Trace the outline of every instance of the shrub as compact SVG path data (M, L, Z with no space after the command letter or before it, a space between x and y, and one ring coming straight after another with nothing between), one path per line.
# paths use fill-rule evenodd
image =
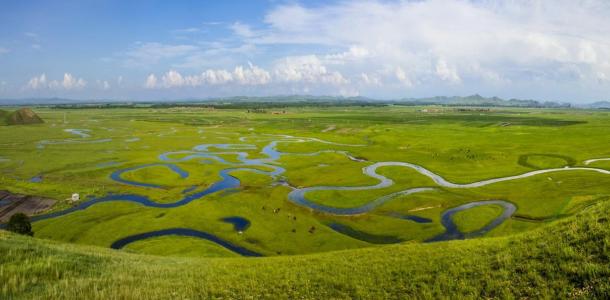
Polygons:
M28 216L22 213L17 213L13 215L12 215L7 225L7 230L20 234L25 235L33 236L32 228L31 225L30 220Z

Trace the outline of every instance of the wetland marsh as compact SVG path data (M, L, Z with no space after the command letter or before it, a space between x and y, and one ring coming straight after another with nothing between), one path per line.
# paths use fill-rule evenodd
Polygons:
M609 195L610 172L606 161L609 156L607 112L530 109L495 109L484 112L444 108L435 113L425 113L416 107L340 107L321 110L313 108L292 108L282 115L251 113L236 109L219 110L193 109L116 109L111 115L95 109L38 109L47 123L10 129L22 131L18 136L2 129L3 141L0 165L2 187L11 191L63 200L76 192L83 196L81 201L61 201L48 212L32 218L36 236L61 241L117 248L151 238L156 240L126 250L154 254L180 255L173 246L184 243L181 251L189 255L203 243L213 243L201 249L220 247L226 249L200 252L201 257L226 253L269 255L298 254L374 246L380 243L424 242L515 234L543 226L546 222L567 216ZM552 145L543 141L540 136L555 138ZM494 204L498 209L477 209Z

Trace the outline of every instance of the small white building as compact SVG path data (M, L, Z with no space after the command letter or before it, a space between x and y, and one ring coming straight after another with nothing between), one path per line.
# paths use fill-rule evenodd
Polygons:
M79 201L80 199L80 197L78 193L73 193L71 197L71 200L74 201Z

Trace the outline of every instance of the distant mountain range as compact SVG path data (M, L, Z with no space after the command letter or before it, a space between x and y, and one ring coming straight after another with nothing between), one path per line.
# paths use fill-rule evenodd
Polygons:
M115 105L120 104L127 105L158 104L162 103L173 104L185 104L208 103L212 104L249 103L289 103L293 104L302 103L339 103L344 105L355 104L381 105L385 104L404 105L435 105L458 106L485 106L508 107L531 107L564 108L574 107L592 109L610 109L610 101L601 101L588 104L577 105L568 103L551 101L540 101L528 99L504 99L497 97L486 97L477 94L469 96L441 96L422 98L406 98L395 100L380 100L363 97L345 97L323 96L295 95L260 97L239 96L231 97L199 98L168 100L146 101L118 100L87 100L55 98L0 99L0 105L61 105L108 104Z
M562 103L550 101L541 102L534 100L510 99L506 100L498 97L486 97L476 94L474 95L462 97L458 96L446 97L448 96L440 96L428 98L407 98L400 100L403 102L408 102L420 104L436 104L441 105L464 106L491 106L514 107L571 107L571 103Z
M597 109L610 109L610 101L600 101L582 106L586 108Z

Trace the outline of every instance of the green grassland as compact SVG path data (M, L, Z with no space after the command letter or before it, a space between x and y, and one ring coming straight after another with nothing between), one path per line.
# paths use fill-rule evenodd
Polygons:
M493 205L485 205L476 207L463 211L457 212L453 217L453 222L457 225L461 232L467 233L475 231L483 227L502 214L503 209L500 206L491 204Z
M128 251L132 251L138 253L146 253L155 255L168 256L195 257L200 257L201 253L205 253L207 257L228 257L237 256L239 255L211 242L195 238L187 237L176 237L167 236L161 237L153 238L136 242L129 245L125 248ZM175 245L172 248L168 249L167 244Z
M473 299L477 298L607 299L610 295L610 227L608 221L610 202L603 201L582 210L577 214L524 233L503 237L424 244L407 244L305 255L262 258L193 258L165 257L126 253L95 247L61 243L0 232L0 298L44 299L69 299L76 298L99 299L211 299L308 299L367 298L371 299L438 298ZM179 249L185 249L184 256L196 248L203 249L209 245L195 245L196 241L181 241ZM159 240L148 240L149 245L134 245L133 249L146 248L157 254ZM167 241L176 244L176 239Z
M227 241L267 256L304 254L372 247L379 250L359 251L393 251L333 230L328 224L339 223L366 234L391 237L406 242L422 242L444 232L439 218L445 210L470 202L494 199L508 201L518 206L515 215L485 235L489 237L507 236L537 229L559 219L566 218L610 197L610 176L590 171L555 172L473 188L461 189L440 187L429 178L411 169L393 166L379 168L378 173L395 181L387 188L352 191L312 191L306 195L313 203L340 208L358 207L385 195L415 187L432 187L430 191L395 198L365 214L342 216L323 213L287 201L291 187L375 185L379 181L363 174L361 169L376 162L395 161L418 164L457 184L520 174L538 169L584 166L586 159L610 157L610 114L604 111L499 108L488 111L459 111L452 108L440 108L431 113L422 111L420 107L355 107L293 107L282 114L250 113L243 109L170 108L74 109L39 108L34 111L45 120L44 124L0 127L0 186L13 192L45 196L60 200L52 211L60 211L75 205L66 199L76 192L86 199L115 194L135 194L145 196L158 203L172 203L185 196L185 191L194 186L198 192L220 180L219 172L228 167L204 156L174 163L190 175L184 179L164 166L152 166L125 172L122 179L158 185L154 188L129 185L112 180L109 176L116 170L160 163L160 154L175 151L189 151L200 144L250 144L255 147L237 150L248 153L248 158L266 158L261 149L282 135L333 141L278 142L277 150L287 153L271 164L285 168L285 185L276 184L270 176L239 169L230 173L241 181L240 187L211 194L182 206L171 208L157 208L129 202L106 202L62 216L32 223L36 237L70 243L108 247L115 241L131 235L170 228L188 228L211 233ZM176 256L231 256L235 254L213 243L186 237L161 237L129 244L122 252ZM488 205L457 214L459 229L474 231L486 225L496 212ZM249 220L252 225L240 235L221 218L238 215ZM392 212L430 219L429 224L391 217ZM220 157L233 164L240 162L236 153L223 153ZM610 161L597 161L586 167L610 169ZM64 129L88 129L89 137L80 137ZM263 171L271 171L269 166L248 166ZM175 153L173 159L188 157L188 153ZM42 182L30 182L31 177L42 175ZM343 152L347 153L363 161L350 160ZM212 148L217 152L236 151Z

